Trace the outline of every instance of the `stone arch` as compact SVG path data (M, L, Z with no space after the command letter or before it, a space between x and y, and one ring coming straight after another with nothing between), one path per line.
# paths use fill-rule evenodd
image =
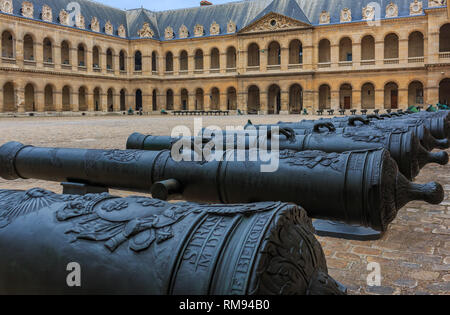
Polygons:
M303 62L303 50L302 43L299 39L295 39L290 42L289 47L289 64L293 65L302 64Z
M121 89L120 92L120 105L119 110L122 111L126 111L126 96L127 94L126 89Z
M362 38L361 43L361 60L364 61L375 61L375 38L371 35L367 35Z
M204 55L202 50L201 49L197 49L194 56L195 62L195 70L203 70L204 68Z
M231 46L227 48L227 66L226 64L227 69L236 69L237 63L237 55L236 48L233 46Z
M342 38L341 39L339 43L339 61L342 62L351 62L352 60L353 53L352 52L352 41L350 37L347 36Z
M71 63L71 57L70 48L71 50L70 42L66 40L63 40L61 43L60 50L61 60L61 64L66 65L70 65Z
M170 51L166 53L165 60L165 71L168 72L173 72L174 70L173 55L174 54Z
M36 88L34 84L32 83L27 83L25 86L24 92L25 94L25 111L28 112L32 112L36 111L35 100L35 94Z
M188 71L189 66L188 63L188 54L186 50L182 50L180 53L179 58L180 62L179 63L180 71L184 71L184 72Z
M319 86L319 109L330 109L331 107L331 88L329 84L323 84Z
M87 94L87 89L85 86L81 86L78 90L78 105L79 111L88 111Z
M189 93L187 89L183 88L182 90L181 88L181 106L182 110L189 110Z
M14 34L12 31L8 30L4 30L2 33L1 43L2 51L2 57L7 58L15 58L15 39Z
M303 108L303 89L301 85L296 83L296 84L291 85L289 89L289 113L294 114L300 114Z
M137 71L142 71L142 54L140 50L136 50L134 54L134 70Z
M424 57L424 35L419 31L415 31L409 34L408 43L408 57L411 58L420 57Z
M210 56L210 68L214 70L219 70L220 68L220 52L218 48L215 47L211 49Z
M121 50L119 53L119 70L122 71L126 71L127 69L127 55L125 50Z
M211 96L210 94L211 104L210 109L213 110L220 110L220 91L217 87L213 87L211 90Z
M10 81L11 82L6 82L3 86L3 108L4 112L15 112L17 111L16 98L15 84L14 83Z
M45 37L43 41L43 59L44 63L54 63L53 56L53 40L49 37Z
M32 34L27 33L27 34L24 35L23 42L23 48L24 60L27 61L35 61L35 40Z
M260 90L258 86L254 85L253 85L248 88L248 97L247 108L247 112L251 114L255 114L259 112L261 107L260 100Z
M251 43L248 47L248 66L251 67L256 67L260 66L260 49L257 43Z
M268 91L268 114L279 114L281 110L281 90L280 86L276 84L273 84L269 86Z
M81 43L77 46L77 50L78 66L81 67L86 67L86 52L87 50L85 44Z
M94 111L102 111L102 91L100 87L95 87L93 92L94 106Z
M204 92L202 88L197 88L196 91L195 100L196 98L195 105L195 110L204 110Z
M166 110L173 110L174 108L174 93L172 89L168 89L166 93Z
M281 65L281 45L276 41L272 41L268 46L268 65L270 66L277 65Z
M399 36L395 33L390 33L385 36L384 41L384 59L398 59L399 57Z
M237 92L235 87L229 87L227 90L227 110L237 110Z
M71 111L72 109L72 90L70 86L66 85L62 87L62 111Z
M439 52L450 52L450 23L446 23L448 24L444 24L440 29L439 34Z
M153 111L157 111L158 109L158 91L157 89L153 89L152 94L152 109Z
M113 112L114 110L115 105L114 102L114 98L115 90L113 88L109 88L107 91L107 111L109 112Z
M152 65L152 72L156 73L157 71L158 73L158 55L156 51L153 51L152 54L152 61L151 59Z
M92 61L93 69L100 69L101 67L101 48L97 45L95 45L92 49Z
M384 87L384 108L387 109L397 109L399 108L398 99L398 84L394 82L390 82L386 83Z
M108 48L106 52L106 66L107 70L112 71L114 70L114 52L112 48Z
M418 80L414 80L408 84L408 106L423 106L424 104L424 86L422 82Z
M375 107L375 87L373 83L369 82L362 84L361 91L361 108L364 109L374 109Z
M442 80L439 85L439 102L442 104L450 105L450 78L446 78Z
M135 92L135 110L138 111L142 109L143 107L143 94L141 89L137 89Z
M319 63L330 63L331 61L331 44L329 40L325 38L319 41Z
M339 98L340 96L340 108L343 109L350 109L353 107L352 104L352 85L348 83L342 83L340 87Z
M47 84L44 89L44 111L54 111L56 110L55 93L55 87L51 84Z

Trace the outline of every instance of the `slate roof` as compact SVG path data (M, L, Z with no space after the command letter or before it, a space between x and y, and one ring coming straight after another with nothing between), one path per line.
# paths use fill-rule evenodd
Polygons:
M178 29L184 24L189 30L191 38L196 24L204 25L205 36L210 36L209 31L210 25L214 22L220 24L221 34L226 34L228 21L233 21L237 26L237 31L251 24L271 12L275 12L314 26L319 25L319 18L322 11L329 11L331 23L340 23L340 13L342 9L347 8L351 9L353 22L362 20L362 8L375 0L246 0L219 5L205 6L184 9L155 12L142 8L129 10L119 10L91 0L27 0L34 4L34 19L41 19L40 15L44 4L51 6L53 13L53 23L59 24L58 17L61 9L66 9L69 13L73 10L67 5L72 2L77 2L80 6L81 13L85 19L86 29L89 30L92 17L96 16L100 24L100 31L104 33L104 26L108 20L113 24L115 34L120 25L125 25L127 32L127 37L131 39L138 38L138 32L142 27L147 22L155 33L154 39L164 40L165 29L170 25L175 33L175 38L178 38ZM384 18L386 7L391 1L398 5L400 18L409 16L410 3L414 0L376 0L381 6L381 18ZM12 0L14 8L13 14L21 16L21 8L23 0ZM428 9L428 0L422 0L424 9Z

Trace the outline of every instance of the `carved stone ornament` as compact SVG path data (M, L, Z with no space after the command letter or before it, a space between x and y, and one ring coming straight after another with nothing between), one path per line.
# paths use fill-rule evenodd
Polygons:
M255 32L274 31L287 29L292 28L304 27L304 24L288 17L274 13L268 14L265 18L260 20L252 25L245 28L244 32L250 33Z
M364 7L362 11L362 14L363 20L374 20L375 16L375 7L369 5L365 7Z
M445 6L446 2L445 0L429 0L428 3L428 7L430 8L434 7L438 7Z
M22 4L22 8L21 10L22 16L29 18L33 18L34 8L32 3L27 1L24 1Z
M168 26L165 30L165 38L166 40L170 40L174 38L174 31L172 27L170 26Z
M182 25L179 30L179 38L188 38L189 36L189 32L188 28L184 25Z
M68 12L63 9L62 9L59 14L59 20L60 24L65 25L69 25L69 16Z
M142 28L138 31L138 36L141 38L153 38L154 34L154 32L150 27L149 23L144 23Z
M120 25L118 28L118 36L124 38L126 37L126 30L124 26L125 25Z
M91 30L97 32L101 31L100 30L100 27L98 19L94 16L91 21Z
M236 24L232 21L230 20L227 25L227 33L230 34L235 33L237 28Z
M76 27L81 29L85 29L85 20L84 16L79 13L78 13L75 18L75 25Z
M196 26L195 24L194 31L194 35L195 37L199 37L204 36L204 29L203 25L197 24Z
M330 22L330 16L329 12L328 12L324 10L324 12L323 10L320 16L319 24L329 24Z
M341 12L340 18L340 22L351 22L352 20L351 10L348 8L344 8Z
M42 20L49 22L52 22L53 19L52 14L52 10L49 6L45 5L42 8L41 16Z
M14 13L13 12L13 5L12 0L1 0L1 4L0 8L2 12L10 14Z
M415 0L414 2L410 4L410 15L415 15L422 14L423 12L423 5L422 1Z
M110 21L107 21L105 25L105 33L109 35L113 35L114 30L112 25Z
M214 22L213 22L210 28L210 34L213 35L219 35L220 33L220 25L218 23Z
M398 15L398 6L395 4L391 2L386 8L386 17L388 18L397 17Z

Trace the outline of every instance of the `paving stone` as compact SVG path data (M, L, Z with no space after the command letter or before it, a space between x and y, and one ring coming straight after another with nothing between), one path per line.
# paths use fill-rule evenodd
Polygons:
M417 280L407 279L399 279L394 282L394 285L401 287L412 289L417 287L418 283Z
M353 253L358 254L365 255L369 255L376 256L381 254L382 252L381 250L373 248L367 247L354 247L352 251Z
M443 292L447 294L450 292L450 283L448 280L447 282L437 283L435 283L427 287L430 290L436 292Z
M416 271L412 272L409 274L410 276L411 277L418 280L430 281L435 280L439 277L440 274L437 272L433 272L427 271L421 270L423 271Z
M450 274L447 274L443 276L443 280L449 282L450 282Z
M366 289L367 292L370 293L382 295L392 295L395 291L395 289L391 287L385 286L376 286L370 287L369 285Z

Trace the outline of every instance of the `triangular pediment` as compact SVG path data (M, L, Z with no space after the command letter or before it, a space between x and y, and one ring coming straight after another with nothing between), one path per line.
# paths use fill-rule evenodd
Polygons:
M250 33L271 32L282 31L291 29L308 28L312 25L297 20L280 14L272 12L268 14L253 22L241 30L239 33Z

